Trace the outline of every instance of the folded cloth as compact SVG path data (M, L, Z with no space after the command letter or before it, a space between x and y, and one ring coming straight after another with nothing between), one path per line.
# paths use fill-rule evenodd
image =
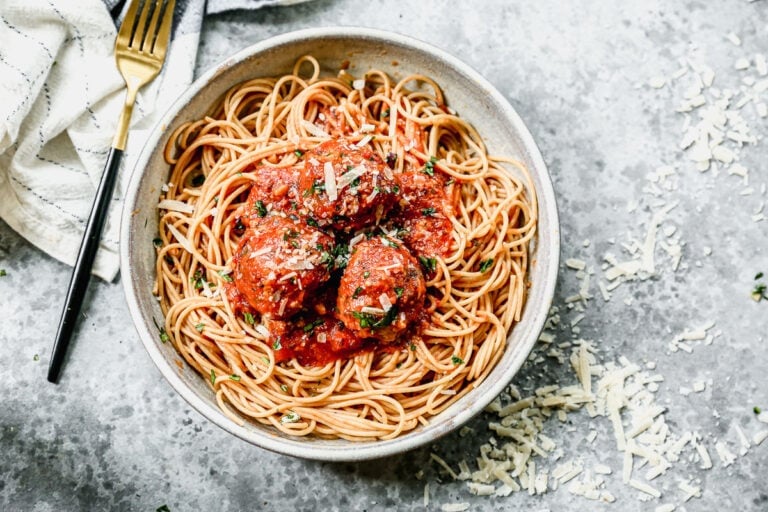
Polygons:
M3 0L0 6L0 91L4 92L0 106L0 217L25 238L56 259L72 265L76 256L124 99L125 84L115 65L114 44L117 28L110 12L119 15L126 7L121 0ZM161 75L140 91L133 114L125 156L92 272L110 282L119 270L119 224L124 186L137 156L152 127L182 90L192 81L200 31L204 14L239 8L253 9L270 5L285 5L304 0L207 0L177 0L171 43Z

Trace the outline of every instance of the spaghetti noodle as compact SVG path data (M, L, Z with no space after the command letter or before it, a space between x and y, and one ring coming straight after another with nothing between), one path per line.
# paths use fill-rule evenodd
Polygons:
M369 440L393 438L428 422L484 379L503 355L509 330L520 318L525 297L529 244L535 233L537 209L530 176L523 165L511 158L489 156L477 131L447 107L438 84L424 75L411 75L396 83L384 72L373 69L357 80L345 71L325 78L316 59L306 56L297 61L291 74L275 78L257 78L233 87L205 118L181 125L169 139L164 156L173 170L161 196L155 291L166 319L163 330L181 356L211 384L221 409L239 425L249 420L272 426L289 435ZM376 291L355 285L377 278L391 283ZM379 259L373 276L362 255ZM357 343L339 348L341 339ZM331 153L337 160L322 162Z

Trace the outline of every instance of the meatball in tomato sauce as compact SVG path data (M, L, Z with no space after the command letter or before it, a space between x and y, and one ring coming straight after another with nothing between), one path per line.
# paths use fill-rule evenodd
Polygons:
M438 255L446 258L454 250L452 233L453 227L449 217L454 216L454 208L446 189L445 180L437 175L429 175L423 172L417 171L399 174L396 179L400 194L396 209L396 222L399 235L410 249L420 255L427 256Z
M337 314L347 328L354 332L361 338L374 338L383 342L392 342L417 320L423 308L426 294L426 283L418 262L403 245L386 237L375 237L355 245L340 283L337 300Z
M280 167L262 166L254 169L253 174L256 178L250 190L246 205L246 218L250 222L257 222L271 212L277 212L290 213L297 210L299 204L298 195L298 182L300 171L299 167Z
M320 144L305 155L305 163L299 179L299 194L306 212L317 221L318 225L349 233L365 226L372 226L385 216L394 203L396 188L392 171L369 146L359 147L342 139L334 139Z
M238 291L251 307L260 313L276 319L287 318L300 311L307 301L319 287L330 279L330 271L328 267L329 256L332 252L334 240L331 236L317 229L275 214L262 219L246 230L238 245L234 260L233 279Z

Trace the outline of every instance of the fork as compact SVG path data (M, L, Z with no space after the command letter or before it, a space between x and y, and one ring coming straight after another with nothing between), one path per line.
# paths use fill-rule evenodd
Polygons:
M99 183L70 281L49 365L47 379L54 384L58 381L63 362L87 289L94 260L98 247L121 160L126 146L130 121L138 90L157 76L163 65L170 36L175 0L132 0L116 37L115 48L116 64L127 86L125 102L118 122L118 126L107 157L103 173Z

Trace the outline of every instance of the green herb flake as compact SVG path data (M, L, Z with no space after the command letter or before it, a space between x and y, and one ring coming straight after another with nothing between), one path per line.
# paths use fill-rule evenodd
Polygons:
M195 325L195 329L199 332L202 333L205 327L206 326L202 323L197 323L199 324Z
M254 209L256 210L258 216L261 217L265 217L267 214L267 209L263 201L258 199L254 205Z
M237 382L240 382L241 378L239 375L233 374L229 376L230 380Z
M223 280L228 283L232 283L233 282L233 278L229 275L228 271L223 270L219 270L221 271L218 271L218 274L222 279Z
M153 245L158 248L162 246L162 239L160 238L154 238L153 241ZM0 271L0 272L4 272L5 271Z
M319 226L317 220L310 216L306 218L306 221L307 225L313 227L318 228Z
M38 354L34 354L33 359L33 361L38 362L40 358Z
M365 278L371 277L370 276L370 272L368 271L364 271L363 276Z
M278 336L273 343L272 348L275 350L280 350L282 349L281 338L282 337Z
M297 151L294 151L294 155L298 158L301 158L303 156L303 152L299 150L295 150Z
M171 512L168 506L166 505L162 505L156 509L156 512Z
M247 323L253 325L255 322L255 320L252 314L252 313L246 311L246 312L243 313L243 317L246 322Z
M190 283L193 285L194 289L202 289L204 288L203 281L203 275L201 270L196 270L192 277L190 277Z
M211 369L210 376L210 380L212 385L215 385L216 377L214 369Z
M387 238L382 236L381 239L383 244L392 248L399 248L399 245L391 240Z
M303 332L311 335L314 331L315 328L325 323L323 319L317 319L303 326Z
M390 114L390 108L386 108L386 109L382 111L381 116L381 118L384 118L389 116Z
M164 343L168 342L170 338L166 331L164 327L161 327L160 330L160 339L162 343Z
M287 411L287 414L283 415L280 420L280 424L294 423L298 422L301 418L299 414L293 411Z
M434 176L434 166L437 161L437 157L433 156L426 162L423 172L429 175L430 176Z
M391 325L396 318L398 313L398 307L393 306L383 315L378 315L356 311L351 311L352 316L357 319L361 328L377 329Z
M266 364L268 365L270 364L270 360L269 358L265 356L261 356L261 360Z
M409 349L412 351L416 351L417 349L416 345L414 343L410 343L409 345Z
M285 393L287 393L289 389L287 385L286 384L282 384L280 387L281 390Z
M494 262L493 257L489 259L485 260L480 263L480 267L479 269L481 273L485 273L493 264Z
M354 299L358 297L359 295L363 290L363 288L358 286L354 291L352 295L353 300Z
M758 283L752 291L751 296L754 301L758 302L763 299L767 299L768 301L768 297L766 294L766 285L763 283Z
M435 272L437 265L437 260L433 257L419 256L419 260L421 264L427 272Z
M762 272L758 272L755 276L755 278L753 279L757 280L761 279L764 275L764 273Z
M451 362L455 365L460 365L464 363L464 361L459 357L455 355L454 354L451 358Z
M425 208L421 210L422 214L426 216L432 216L436 213L436 209L432 207L428 207L430 208Z
M7 276L7 273L5 269L0 269L0 277L4 277Z
M758 415L761 414L762 411L760 407L756 406L753 407L753 412Z
M395 287L394 290L397 298L401 298L402 297L404 292L404 288L400 287Z

